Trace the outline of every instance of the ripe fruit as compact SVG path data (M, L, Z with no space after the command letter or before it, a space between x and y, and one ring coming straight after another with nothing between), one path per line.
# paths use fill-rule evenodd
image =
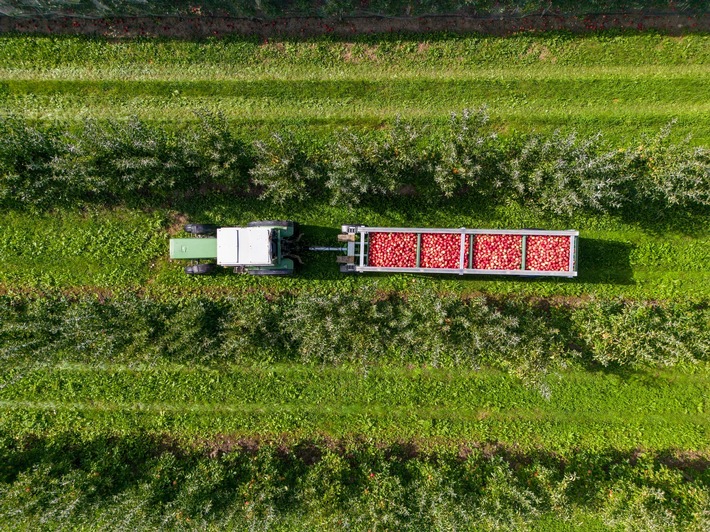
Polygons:
M426 268L459 268L460 258L461 235L454 233L449 233L445 234L422 234L421 247L420 266ZM465 236L465 242L464 267L468 267L469 234Z
M569 268L570 246L570 238L566 236L528 236L526 248L526 270L537 271L567 271Z
M477 234L474 240L473 268L478 269L511 270L519 270L522 265L522 236L518 235L499 235L495 234L491 235Z
M472 268L486 270L520 270L522 263L522 235L488 234L477 234L474 239ZM368 264L373 267L416 268L416 253L417 235L413 233L382 233L370 233L369 238ZM526 251L526 271L565 271L569 269L570 238L566 236L528 236ZM420 268L448 268L455 269L460 267L461 233L425 233L421 234ZM465 235L464 267L468 268L468 255L470 235Z
M417 238L415 233L369 233L368 265L375 267L409 267L414 268L416 265L416 248Z

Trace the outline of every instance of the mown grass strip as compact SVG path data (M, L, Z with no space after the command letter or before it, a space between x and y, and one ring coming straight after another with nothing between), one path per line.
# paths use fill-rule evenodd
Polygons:
M96 434L109 430L126 434L136 430L161 431L180 437L205 437L218 434L325 434L336 437L362 433L381 442L413 437L497 441L530 450L538 446L553 450L621 448L661 448L676 446L686 449L707 450L708 432L706 391L708 376L706 368L691 375L670 371L621 377L613 374L577 372L549 376L544 384L544 391L521 387L513 377L494 372L452 372L446 371L330 368L323 370L305 367L234 368L230 370L197 370L108 368L100 369L76 366L31 369L0 391L1 426L18 434L43 434L79 428Z
M151 263L161 256L167 241L165 230L165 221L160 213L150 214L121 210L119 211L69 212L39 216L16 213L3 213L1 226L4 232L0 242L0 255L3 259L3 282L9 286L19 287L24 284L51 286L61 282L61 277L69 276L75 280L77 285L102 286L119 286L145 284L150 277Z
M409 79L373 80L365 79L343 80L282 80L206 81L130 81L102 80L98 81L56 80L4 81L5 98L52 96L59 102L62 96L78 95L90 105L93 97L98 102L140 97L158 99L179 96L183 98L210 97L214 98L277 99L283 104L296 103L302 105L309 100L345 100L355 108L362 108L366 104L374 108L387 107L397 104L425 103L435 114L440 114L442 109L461 109L472 102L489 101L496 109L524 105L533 112L548 108L550 99L560 100L564 110L582 105L588 108L620 103L637 108L643 106L663 108L673 104L702 111L707 103L704 78L710 79L710 73L704 77L698 75L667 79L648 79L628 85L619 84L619 80L604 79L582 80L573 79L493 80L472 76L467 79L442 80L419 77Z
M141 65L148 72L155 67L173 67L176 72L198 66L222 66L232 73L249 66L249 72L262 71L287 73L294 67L306 67L314 71L336 67L347 70L383 70L396 71L400 68L502 67L565 67L616 66L629 67L647 65L707 65L710 60L707 44L709 36L701 34L670 36L652 32L642 33L605 32L583 35L562 32L541 35L523 34L508 37L431 35L357 36L346 39L291 39L263 41L257 38L237 38L209 39L199 42L162 39L146 39L114 41L97 38L61 36L0 36L0 57L4 68L46 72L54 68L69 67L90 71L100 68L121 68Z
M493 118L503 123L508 131L528 132L576 129L585 135L603 130L609 142L623 146L628 140L628 130L632 125L636 135L654 133L673 119L677 119L675 136L692 135L696 144L706 144L708 106L705 96L706 78L696 76L677 79L648 79L623 84L617 79L595 80L491 80L472 78L454 81L425 79L397 80L282 81L278 80L174 82L151 81L129 82L107 81L4 81L0 87L0 98L5 108L33 120L56 120L73 122L81 118L127 118L134 116L159 123L194 121L193 108L202 107L221 112L233 123L247 129L264 133L281 124L301 124L323 132L345 126L371 127L397 116L410 120L432 122L443 128L449 114L466 107L491 105Z
M372 128L395 116L444 122L450 112L485 103L495 108L494 118L504 121L508 130L526 131L576 128L586 134L602 128L611 142L624 144L629 128L650 134L673 118L678 118L677 135L693 134L697 144L707 144L706 106L702 92L708 73L707 37L695 35L678 38L651 34L579 36L556 34L505 38L362 38L349 42L324 40L262 43L247 39L195 43L157 40L116 43L80 38L3 37L0 42L0 104L34 119L71 120L81 117L115 118L137 115L150 120L193 120L189 107L202 106L220 110L237 124L264 132L283 124L307 126L324 134L341 125Z

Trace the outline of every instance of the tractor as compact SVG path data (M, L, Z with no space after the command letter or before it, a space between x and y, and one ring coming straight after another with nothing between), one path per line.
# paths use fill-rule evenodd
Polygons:
M286 276L294 273L296 263L301 263L298 253L301 234L297 222L268 220L250 222L244 227L222 227L206 224L187 224L183 229L194 238L178 238L170 239L170 258L175 259L193 261L185 267L185 273L192 275L203 275L212 273L217 266L233 268L235 272L259 276Z

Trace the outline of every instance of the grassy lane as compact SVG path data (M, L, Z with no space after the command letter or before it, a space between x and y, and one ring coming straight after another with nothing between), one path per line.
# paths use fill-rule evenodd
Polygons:
M451 39L432 37L423 40L407 38L345 42L324 40L266 43L244 40L210 41L199 43L161 41L109 42L73 38L11 37L0 38L0 106L34 119L71 121L79 117L127 117L135 114L150 120L179 122L194 119L193 108L205 107L221 111L235 123L264 132L287 123L325 132L345 125L371 127L397 116L443 123L450 112L483 104L491 106L492 118L505 124L505 131L551 130L576 128L585 134L603 130L610 140L623 146L643 132L654 133L672 118L678 118L676 135L692 134L697 144L708 144L710 127L705 87L710 76L707 37L694 35L680 38L655 35L606 35L575 37L563 34L532 37Z
M562 32L542 35L523 34L509 37L428 35L408 36L360 36L345 40L323 38L307 40L272 40L268 42L255 38L208 39L200 42L161 39L109 41L82 37L4 36L0 38L0 56L4 69L49 72L61 68L73 68L88 74L99 69L122 72L141 67L140 75L147 75L155 68L171 68L179 75L193 75L205 68L227 72L274 73L285 75L299 69L313 70L317 67L335 70L395 70L415 66L432 70L442 67L477 68L501 67L501 59L505 59L505 68L539 66L555 67L614 66L632 67L667 65L706 65L710 57L707 35L694 34L677 37L651 33L604 33L577 35Z
M103 366L68 365L19 370L0 392L0 415L2 428L20 433L52 433L69 429L129 433L140 429L189 437L223 434L325 434L336 437L359 433L383 442L406 438L496 441L529 449L539 446L552 450L619 448L677 448L707 450L710 423L704 414L710 406L705 395L710 374L704 365L692 374L675 371L621 375L587 372L572 372L548 375L542 390L521 387L516 379L499 373L431 370L323 368L297 366L233 367L218 371L206 368Z
M23 285L56 286L66 286L66 280L71 279L70 285L108 286L143 285L150 277L151 263L163 254L166 242L165 223L160 214L145 214L126 210L108 211L66 212L38 216L14 213L3 213L1 222L0 255L3 265L1 277L6 286L19 287Z
M249 128L270 128L282 123L298 123L328 129L346 126L374 126L397 115L410 119L443 122L451 111L488 104L494 120L504 123L508 130L528 131L576 128L585 134L601 130L619 144L629 143L629 129L636 137L640 131L654 132L673 119L678 118L678 134L694 133L696 143L708 143L704 134L710 127L706 117L710 115L705 88L710 80L709 75L669 79L624 80L620 79L491 80L472 77L454 80L438 80L419 77L406 80L293 80L173 82L155 81L122 82L116 81L5 81L5 106L30 118L70 121L85 117L110 118L137 116L154 121L178 121L195 120L193 109L202 107L220 111L232 121Z
M98 209L85 212L65 211L40 216L15 212L0 214L0 255L3 259L0 282L7 289L60 287L139 288L174 294L177 287L182 291L201 290L210 287L235 293L252 290L256 287L277 290L348 292L356 286L376 286L383 289L406 290L414 283L462 293L482 292L576 297L591 295L649 299L706 299L709 295L710 234L701 219L688 218L686 228L669 229L661 236L652 231L608 217L579 216L573 220L556 220L537 216L515 206L477 213L448 208L404 212L375 206L359 208L355 211L319 204L303 205L276 209L252 200L194 203L189 218L195 221L209 221L222 225L243 224L250 220L290 218L300 221L310 243L333 246L340 223L358 222L370 225L454 227L539 227L580 230L579 278L571 280L510 279L492 276L483 277L382 275L344 276L338 272L333 253L306 253L303 257L306 263L299 275L289 279L274 279L235 275L228 271L206 278L189 278L182 271L182 264L167 260L170 211L141 212L123 209Z

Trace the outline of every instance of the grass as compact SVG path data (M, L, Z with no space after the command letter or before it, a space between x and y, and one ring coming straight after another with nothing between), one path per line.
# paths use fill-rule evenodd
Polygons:
M209 367L196 363L200 346L178 313L175 351L162 358L143 352L119 352L110 363L85 344L82 352L10 359L13 347L6 336L0 392L0 515L22 526L94 522L132 526L188 527L186 516L204 528L244 527L250 518L267 525L276 508L294 511L280 522L283 529L293 528L307 515L316 528L343 528L328 517L416 525L393 518L390 503L398 501L432 529L444 513L467 507L515 526L621 528L663 522L671 529L689 522L707 506L707 480L694 484L694 470L672 470L640 460L643 480L626 473L637 451L679 449L705 456L708 452L708 363L657 371L584 371L577 366L538 375L533 385L493 369L435 368L404 364L332 365L245 363L238 353ZM492 207L458 199L427 204L408 199L371 201L353 209L313 201L279 207L251 198L221 197L176 198L149 210L105 207L0 213L0 289L18 297L42 297L56 288L69 299L87 291L99 298L136 289L156 298L189 303L189 296L269 297L281 292L347 296L357 289L412 294L421 286L462 295L478 293L538 296L575 304L590 297L708 302L709 229L706 213L619 217L578 215L570 219L545 216L517 206ZM223 110L234 124L260 133L290 125L325 136L342 125L377 127L399 115L444 123L449 113L487 102L504 135L518 131L578 128L582 133L602 130L612 143L627 146L677 116L676 135L693 134L696 145L709 143L710 121L704 90L710 76L708 35L606 34L577 37L565 34L496 38L435 36L268 42L235 39L192 42L149 40L110 42L98 39L0 36L0 109L42 121L74 121L77 116L124 117L136 114L178 129L200 105ZM177 234L183 219L227 225L283 217L300 221L311 244L333 245L341 223L395 226L575 228L581 231L579 278L572 280L518 280L494 277L342 276L331 254L308 254L301 274L291 279L262 279L225 273L206 278L187 278L179 264L167 261L168 234ZM327 471L331 462L315 461L310 469L279 447L274 469L268 455L228 454L224 471L204 457L222 448L192 450L201 443L266 438L300 441L326 437L396 446L406 439L431 447L441 444L458 468L470 463L455 457L462 443L503 445L522 452L521 466L503 468L478 486L469 483L487 469L476 461L462 478L440 463L418 476L430 491L409 489L413 473L400 464L382 466L364 450L361 474L346 468L303 488L310 471ZM553 474L555 491L527 494L536 481L529 464L541 453L561 453L568 468ZM590 336L635 326L595 319L589 325ZM583 494L572 515L562 514L566 493ZM368 483L369 473L395 471L380 487ZM252 480L265 482L261 499L249 492ZM316 502L338 486L335 506ZM233 464L257 464L245 474ZM679 522L663 513L670 504ZM146 339L160 333L145 326ZM434 500L421 514L420 501ZM594 470L592 487L584 479Z
M251 291L257 287L273 290L348 292L357 286L376 286L381 289L404 290L415 285L462 293L488 293L576 297L592 296L637 299L704 299L710 295L707 279L709 260L708 231L701 216L669 220L670 228L656 227L661 233L605 216L579 216L569 220L544 217L515 206L477 211L452 205L414 210L403 202L381 203L349 210L315 202L279 208L252 199L213 201L208 198L185 205L191 221L233 225L243 224L251 220L291 218L301 222L306 237L311 244L334 246L340 224L351 223L386 226L474 227L580 229L579 277L572 280L511 279L492 276L483 277L383 275L346 276L338 272L334 253L308 253L304 255L305 264L298 276L288 279L265 279L236 275L227 271L208 278L189 278L182 271L182 264L168 261L168 227L174 219L172 211L160 209L150 213L126 209L90 209L84 212L61 210L51 214L38 215L13 211L0 214L0 251L4 266L0 274L0 282L6 290L83 287L88 286L109 289L124 287L145 289L154 294L199 291L209 287L234 294Z
M115 211L98 211L91 212L66 212L38 217L26 214L2 213L3 238L0 242L0 254L3 258L3 282L8 286L19 287L23 285L62 286L66 278L71 278L74 285L103 286L119 286L145 284L150 277L150 264L160 256L167 241L164 221L159 213L140 213L127 210Z
M321 434L336 438L362 434L373 441L390 442L406 439L457 441L494 441L529 451L538 447L566 453L577 447L589 450L678 447L689 450L708 451L707 397L708 373L704 365L691 374L678 371L639 372L625 377L611 373L569 372L548 375L543 391L523 388L511 377L495 372L444 371L431 369L323 368L303 366L226 367L219 371L196 367L164 366L91 366L74 364L27 369L0 390L1 427L19 437L24 434L46 435L71 430L97 435L107 432L129 434L138 431L169 434L179 439L207 438L225 433L235 437Z
M72 121L79 117L117 118L137 115L145 119L172 123L195 119L191 110L198 106L222 111L234 124L263 133L284 125L307 127L322 136L343 125L370 128L397 116L443 124L451 111L488 104L494 120L505 123L505 132L547 131L576 129L585 134L602 130L613 144L628 144L630 128L638 135L655 132L675 117L677 136L693 135L696 144L708 144L708 111L704 88L709 78L707 36L670 37L654 34L607 34L579 37L559 33L539 36L446 38L442 36L381 38L361 37L349 42L325 39L263 43L250 39L209 40L201 43L162 40L118 42L79 38L0 37L0 106L34 119Z

